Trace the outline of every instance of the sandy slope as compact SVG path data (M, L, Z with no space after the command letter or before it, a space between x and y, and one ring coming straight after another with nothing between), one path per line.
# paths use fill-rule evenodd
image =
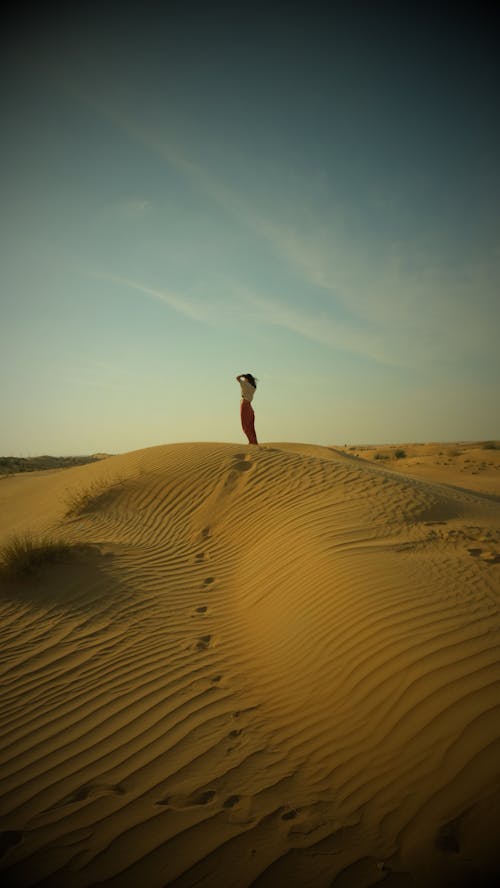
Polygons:
M475 885L500 873L497 832L500 809L500 504L490 497L412 478L319 446L282 444L260 447L200 443L156 447L61 472L10 478L0 482L0 542L12 529L56 532L85 547L67 564L47 566L36 579L1 581L2 693L0 718L1 874L8 885L219 886L415 886ZM92 495L68 513L68 495L93 486Z
M462 443L446 443L383 445L341 448L346 455L377 462L391 468L391 470L439 483L443 483L500 497L500 442ZM398 451L404 451L405 457L396 459L394 455Z

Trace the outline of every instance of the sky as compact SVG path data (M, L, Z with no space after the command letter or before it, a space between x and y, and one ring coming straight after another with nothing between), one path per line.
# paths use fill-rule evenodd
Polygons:
M5 17L2 28L0 315L0 455L117 453L160 444L194 441L246 442L240 426L238 373L251 372L259 379L254 402L258 440L308 442L326 445L499 439L500 146L498 32L487 6L359 2L320 4L110 3L22 4Z

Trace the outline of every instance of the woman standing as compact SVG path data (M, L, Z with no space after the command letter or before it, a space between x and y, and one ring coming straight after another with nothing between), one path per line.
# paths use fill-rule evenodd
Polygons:
M240 411L242 428L248 439L249 444L258 444L254 426L254 421L255 415L251 404L256 388L256 381L254 376L249 373L237 375L236 380L240 383L241 389L241 406Z

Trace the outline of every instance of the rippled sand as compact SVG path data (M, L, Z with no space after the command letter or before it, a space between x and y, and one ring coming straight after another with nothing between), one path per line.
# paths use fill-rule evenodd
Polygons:
M0 482L0 543L14 530L62 536L77 547L74 556L31 577L0 579L2 689L0 719L1 874L6 885L89 886L315 886L472 886L500 875L497 834L500 811L500 505L494 495L454 484L418 477L410 469L313 445L275 444L260 447L196 443L149 448L73 469L7 478Z

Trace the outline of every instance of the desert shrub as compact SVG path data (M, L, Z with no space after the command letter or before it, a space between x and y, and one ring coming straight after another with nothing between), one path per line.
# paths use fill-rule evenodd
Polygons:
M494 450L499 449L499 447L495 441L488 441L483 443L482 448L482 449L489 450Z
M389 458L389 456L388 455L383 453L378 452L374 454L374 459L379 460L388 460Z
M78 488L68 491L65 498L65 502L68 508L68 515L75 516L99 507L110 493L110 492L123 483L123 478L115 478L114 480L106 479L101 479L93 481L84 488Z
M406 451L402 449L397 449L394 453L394 458L398 459L402 459L406 457Z
M5 573L12 576L23 576L36 573L43 565L61 561L74 550L74 546L63 540L46 537L37 537L30 533L13 535L0 549L0 563Z

